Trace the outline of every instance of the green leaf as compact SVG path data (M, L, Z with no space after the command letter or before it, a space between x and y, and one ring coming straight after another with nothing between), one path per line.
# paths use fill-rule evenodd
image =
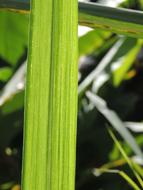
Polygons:
M14 66L23 54L26 47L27 47L28 31L28 16L21 14L5 11L1 11L0 14L0 27L1 25L0 34L0 57L7 61L8 62Z
M120 85L120 84L124 78L126 73L130 69L136 58L142 46L142 42L143 41L130 38L127 38L124 42L123 44L118 51L116 55L112 61L111 66L111 71L113 74L113 84L116 86Z
M105 32L98 30L92 30L94 31L89 31L88 33L84 35L79 38L79 56L91 53L101 47L105 42L111 34L110 32Z
M79 2L79 23L82 25L87 26L93 28L98 28L111 31L117 33L126 35L138 38L143 38L143 13L140 11L135 11L127 9L118 8L114 8L101 5L93 3L85 3Z
M76 133L77 113L77 86L78 70L77 65L78 50L77 41L78 11L77 0L68 0L68 4L66 0L32 0L32 6L30 32L29 56L27 70L27 79L25 111L25 124L24 145L23 166L22 189L25 190L74 190L75 172Z
M1 108L1 111L3 115L12 113L22 109L24 106L24 92L22 91L14 95L14 97L10 97L12 98L4 104Z
M131 186L132 187L136 190L141 190L137 184L124 172L123 171L119 171L119 175L123 177Z
M112 47L105 55L102 59L98 64L96 68L84 79L79 86L79 97L83 97L82 96L88 87L96 80L98 84L98 80L101 75L106 75L107 80L111 78L112 76L113 83L116 87L117 86L121 83L130 67L131 67L142 46L142 40L137 40L133 38L121 37Z
M97 3L92 4L94 3L85 2L87 3L79 2L79 23L82 25L94 28L100 28L98 29L108 30L116 33L123 34L134 37L139 38L143 38L143 14L141 11L129 10L130 9L113 8L106 6L100 5ZM1 8L5 8L19 10L29 10L30 8L29 4L29 0L1 0L0 2L0 6Z
M143 8L143 1L141 0L139 0L139 1L141 8L142 10Z
M3 67L5 68L0 68L0 81L6 82L10 77L12 74L12 69L9 67Z

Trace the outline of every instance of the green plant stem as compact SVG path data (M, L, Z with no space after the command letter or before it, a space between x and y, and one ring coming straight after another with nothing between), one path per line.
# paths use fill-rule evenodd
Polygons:
M78 50L77 45L77 35L78 15L77 17L78 8L76 0L64 0L32 0L32 6L30 28L30 34L29 55L27 71L26 101L25 108L25 121L23 165L22 190L74 190L75 166L76 138L77 108L77 78L78 74L77 63L77 54Z
M90 27L95 28L99 28L104 30L108 30L116 33L123 34L133 37L139 38L143 38L143 14L141 11L129 10L130 9L114 8L108 7L94 3L87 3L79 2L79 24ZM0 0L0 8L4 8L28 11L30 9L29 2L28 0Z

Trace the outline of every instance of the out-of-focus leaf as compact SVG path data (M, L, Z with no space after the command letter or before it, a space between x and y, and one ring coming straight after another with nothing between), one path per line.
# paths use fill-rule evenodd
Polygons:
M99 78L101 74L105 72L109 75L108 79L112 77L111 76L113 77L113 81L115 85L119 85L124 78L127 72L134 62L135 59L138 53L142 46L142 41L131 38L123 38L121 37L113 46L103 58L96 68L83 80L79 86L79 96L81 96L85 91L92 83L95 79L97 80L98 76Z
M115 169L117 170L114 169L114 170L102 168L102 167L98 169L94 169L93 172L93 174L96 176L100 175L104 173L107 173L118 174L129 183L131 187L135 190L141 190L139 186L123 171L119 170Z
M25 67L26 63L24 63L24 64L20 66L20 67L16 72L11 79L5 86L2 90L1 94L0 95L0 106L4 105L4 103L10 99L16 94L20 91L23 90L24 86L25 71Z
M20 190L20 185L16 185L11 189L14 190Z
M88 27L84 26L82 26L78 25L78 37L80 38L82 36L86 35L88 32L94 30Z
M9 190L14 184L14 182L8 182L6 183L5 183L1 185L0 184L0 189L3 190Z
M134 168L134 163L132 161L128 156L117 139L111 130L109 130L109 134L110 134L113 140L121 153L124 159L125 159L129 166L132 171L140 184L143 189L143 181L140 175L137 171L135 167Z
M119 175L123 177L135 190L141 190L141 189L135 182L135 181L130 178L125 172L121 171L119 171Z
M3 67L5 68L0 68L0 81L6 82L12 74L12 69L9 67Z
M142 165L141 167L138 163L134 162L134 166L136 170L138 173L138 175L139 173L142 178L143 178L143 170ZM135 159L135 161L136 161L136 160Z
M143 8L143 1L141 0L139 0L140 6L142 10Z
M123 44L119 49L116 55L112 61L111 66L111 70L113 74L113 83L116 87L117 86L121 83L125 76L125 75L130 68L134 62L142 46L142 42L141 40L137 40L132 38L127 38L124 42Z
M0 97L0 145L2 148L8 146L12 139L20 132L23 125L23 115L24 97L24 93L23 89L24 87L25 65L27 64L23 63L10 80L4 87L1 92Z
M108 81L110 76L105 72L102 72L96 80L94 80L92 88L92 92L96 93L97 94L99 90L104 84L105 83Z
M117 53L120 48L124 42L125 39L124 38L120 38L113 46L103 58L95 69L85 78L79 86L79 90L78 91L80 98L86 90L99 75L104 71L105 71L106 68L109 67L110 64L114 57Z
M139 122L141 123L137 122L125 122L125 126L127 127L134 132L139 133L143 132L143 123Z
M112 7L117 7L118 6L126 0L117 0L119 1L113 0L98 0L98 3L104 4L104 5Z
M93 28L98 28L125 35L130 36L137 38L141 38L143 37L142 33L143 29L142 24L143 24L142 19L143 16L142 15L143 13L140 11L135 11L128 9L114 8L108 7L104 5L95 4L91 3L83 3L79 2L79 24L87 26Z
M131 147L127 145L127 143L123 140L122 142L121 140L119 141L121 145L126 153L126 155L127 155L132 158L133 162L138 164L143 165L143 159L140 157L136 155L132 156L133 152ZM121 159L121 155L119 150L116 145L114 145L112 151L111 151L109 156L111 161L114 161L118 159ZM142 134L138 134L135 136L134 137L137 143L140 147L143 147L143 141ZM126 127L126 122L124 122L124 123Z
M13 112L17 111L23 108L24 106L24 91L21 91L17 93L10 99L8 100L10 101L6 101L4 105L1 107L1 110L2 114L9 114Z
M0 14L0 57L1 57L8 62L13 65L16 64L19 59L22 55L24 51L24 50L27 46L28 34L28 22L29 20L27 15L10 12L5 11L1 11Z
M90 31L84 35L79 38L79 56L92 53L95 50L101 47L109 37L111 34L112 33L98 30L93 30L91 31Z
M98 0L98 3L102 3L104 5L111 7L124 7L128 8L134 6L135 6L136 0L135 1L133 0ZM143 0L139 0L141 1Z
M143 158L143 155L141 151L134 138L130 132L124 125L124 124L120 119L116 113L112 110L109 109L106 102L103 99L96 95L88 91L86 94L86 95L89 99L94 105L97 109L111 124L118 132L130 146L134 152L136 154L142 158Z

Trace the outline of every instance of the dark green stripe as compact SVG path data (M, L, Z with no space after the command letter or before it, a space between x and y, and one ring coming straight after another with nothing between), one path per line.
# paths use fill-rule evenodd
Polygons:
M100 5L96 3L81 3L80 1L79 6L79 12L85 14L89 16L89 15L99 17L103 17L107 19L108 18L114 20L116 20L128 22L139 24L143 24L143 13L141 11L137 11L129 9L118 8L114 8Z
M22 0L0 0L0 8L16 9L25 10L30 10L30 5L29 1L25 0L26 1Z

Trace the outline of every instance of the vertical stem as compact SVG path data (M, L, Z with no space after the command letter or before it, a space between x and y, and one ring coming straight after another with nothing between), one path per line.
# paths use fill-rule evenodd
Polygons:
M25 116L24 144L23 163L22 190L74 190L75 166L76 133L77 113L77 34L77 26L78 20L77 16L78 4L77 0L50 0L32 0L32 6L30 30L29 58L27 70L27 80L26 95Z

